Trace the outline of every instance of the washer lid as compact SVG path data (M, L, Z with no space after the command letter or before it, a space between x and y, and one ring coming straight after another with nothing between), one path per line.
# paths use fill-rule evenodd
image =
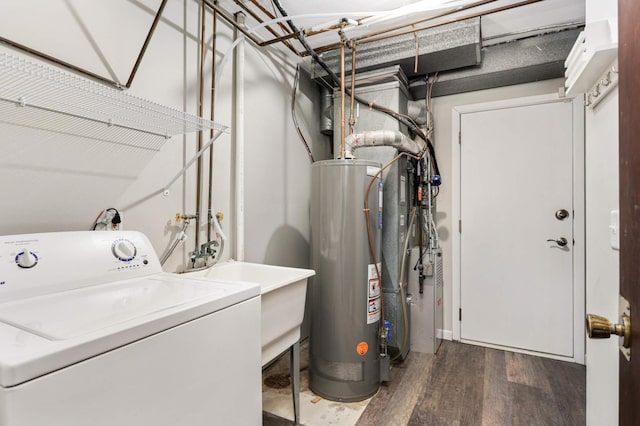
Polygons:
M173 327L259 295L259 286L255 284L214 282L195 278L185 278L177 274L161 273L144 278L97 285L30 298L0 304L0 386L11 386Z
M156 275L147 278L88 287L5 303L0 310L0 321L50 340L61 340L74 338L91 333L119 324L136 320L155 313L204 298L209 299L214 297L222 301L229 292L226 288L177 277L162 275Z

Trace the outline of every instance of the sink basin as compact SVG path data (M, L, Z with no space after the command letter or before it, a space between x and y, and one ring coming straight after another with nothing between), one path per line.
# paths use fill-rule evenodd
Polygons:
M231 261L216 265L210 269L191 273L200 277L229 282L237 281L259 283L261 287L261 316L262 366L267 364L298 341L300 337L300 326L303 320L308 277L315 275L315 271L308 269L293 268L252 263Z

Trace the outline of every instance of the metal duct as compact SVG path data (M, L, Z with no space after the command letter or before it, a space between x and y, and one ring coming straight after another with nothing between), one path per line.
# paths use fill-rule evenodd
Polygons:
M323 86L322 87L320 98L320 132L325 135L332 136L333 134L333 92Z
M407 34L357 46L357 72L392 65L399 65L407 76L411 77L439 71L471 66L479 64L481 43L480 28L480 18L473 18L420 31L415 34ZM335 50L320 55L331 69L338 73L340 62L339 52ZM312 78L317 78L327 75L324 70L314 63ZM351 59L347 56L345 66L347 70L351 70Z
M528 38L502 44L487 47L482 49L482 63L478 66L461 70L440 73L433 90L433 97L442 96L544 80L564 77L564 62L581 29L572 29ZM414 99L423 99L426 91L426 86L424 78L411 83L409 89Z

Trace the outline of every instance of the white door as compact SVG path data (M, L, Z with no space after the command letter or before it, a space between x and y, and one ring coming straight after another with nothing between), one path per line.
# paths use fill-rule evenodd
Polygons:
M573 117L572 102L564 101L496 109L460 114L460 206L461 222L460 245L460 274L461 340L564 357L574 357L573 217ZM567 217L562 218L562 210L566 211Z

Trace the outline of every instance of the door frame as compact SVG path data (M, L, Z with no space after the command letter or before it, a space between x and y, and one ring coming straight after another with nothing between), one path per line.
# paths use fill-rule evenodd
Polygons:
M452 264L453 268L452 307L453 340L465 342L461 338L461 324L458 318L458 313L461 306L461 233L454 231L461 216L461 146L459 142L461 129L461 114L559 102L571 102L573 115L573 199L574 211L573 232L575 243L573 249L573 357L556 356L537 352L486 344L484 346L568 361L584 364L585 349L585 201L584 102L583 97L569 98L559 97L558 93L518 98L452 107L452 191L454 195L452 199Z

